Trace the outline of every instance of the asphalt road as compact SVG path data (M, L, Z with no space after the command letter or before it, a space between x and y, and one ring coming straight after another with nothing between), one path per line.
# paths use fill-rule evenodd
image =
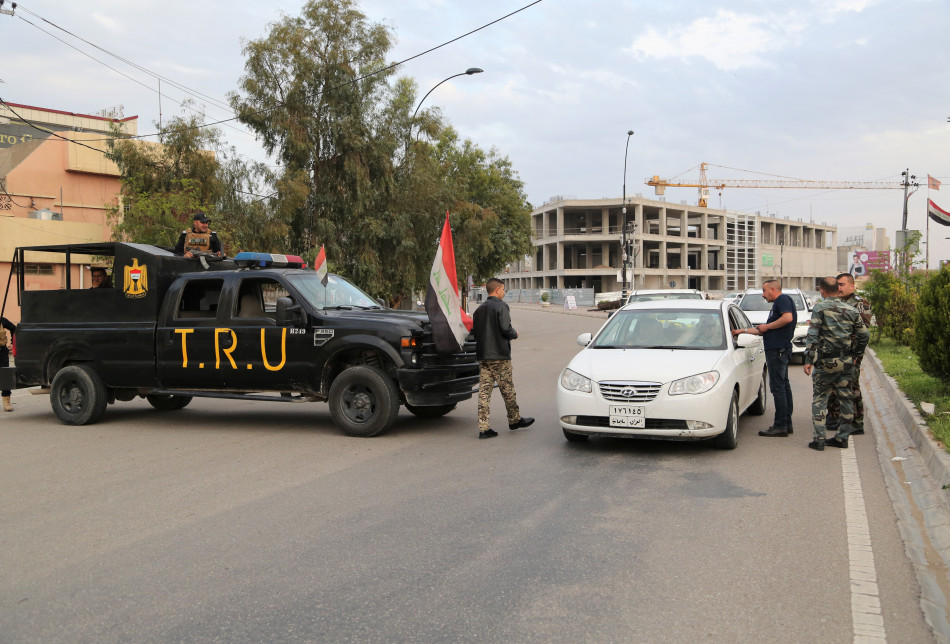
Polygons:
M600 325L601 319L515 309L515 380L523 413L539 419L531 429L508 432L498 391L493 406L498 439L477 441L474 399L443 419L421 421L403 410L393 431L373 439L345 438L333 425L326 406L201 400L178 412L159 413L142 401L112 405L101 423L85 427L61 426L50 410L48 397L15 392L16 411L0 419L0 642L786 642L853 641L852 590L841 451L809 451L810 381L794 366L796 434L786 439L760 438L755 433L770 424L771 414L743 418L736 451L717 451L706 444L604 439L569 445L557 425L554 395L557 374L578 349L573 338ZM852 439L867 515L884 629L890 642L932 642L918 605L918 591L880 475L873 434Z

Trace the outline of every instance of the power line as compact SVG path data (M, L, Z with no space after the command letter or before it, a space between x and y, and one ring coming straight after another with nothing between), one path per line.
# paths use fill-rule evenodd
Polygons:
M461 35L414 55L331 88L336 89L343 88L380 74L385 73L411 61L429 54L505 20L542 2L544 0L535 0L507 14ZM229 123L241 118L235 115L235 117L214 121L209 123L148 134L132 135L122 138L135 139L143 139L168 134L184 132ZM287 101L281 102L274 106L249 113L248 116L254 116L268 113L296 102L301 102L310 97L306 97L297 101ZM321 95L323 91L315 93L314 97ZM105 142L111 139L100 139ZM92 138L91 142L97 141Z

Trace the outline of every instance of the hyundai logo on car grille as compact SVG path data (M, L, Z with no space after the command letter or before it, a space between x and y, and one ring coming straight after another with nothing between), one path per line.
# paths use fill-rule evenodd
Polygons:
M618 402L636 402L643 403L651 401L657 396L661 387L661 383L649 382L601 382L598 383L602 396L607 400Z

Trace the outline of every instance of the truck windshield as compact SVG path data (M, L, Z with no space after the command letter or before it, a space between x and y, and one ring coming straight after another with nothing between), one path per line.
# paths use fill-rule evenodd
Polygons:
M298 274L288 275L287 278L300 294L316 309L377 309L382 308L372 297L344 279L335 275L328 276L328 283L325 288L318 276L314 274Z

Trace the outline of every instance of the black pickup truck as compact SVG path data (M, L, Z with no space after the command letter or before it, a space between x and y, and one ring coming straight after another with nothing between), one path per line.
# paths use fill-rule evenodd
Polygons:
M479 372L472 342L467 342L460 354L437 354L425 313L387 309L340 276L330 275L325 286L314 271L295 267L283 255L243 262L239 259L208 262L181 257L155 246L126 243L102 243L17 248L13 258L22 318L18 327L15 375L6 367L3 381L15 380L16 387L39 386L49 390L52 409L65 424L81 425L98 421L110 403L144 397L158 410L182 409L195 397L292 402L327 401L334 421L350 436L373 436L392 426L401 404L420 417L440 417L473 395ZM65 254L66 288L57 290L25 290L25 265L45 256L40 253ZM70 284L70 267L94 259L113 263L113 288L83 289Z

